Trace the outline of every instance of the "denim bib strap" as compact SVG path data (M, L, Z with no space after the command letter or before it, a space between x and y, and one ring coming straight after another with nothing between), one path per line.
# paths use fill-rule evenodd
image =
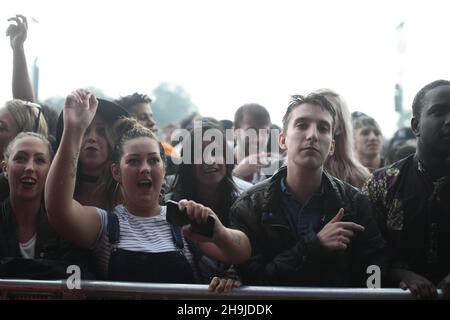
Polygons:
M119 242L120 234L120 226L119 221L117 215L112 212L108 211L107 214L107 231L110 244L115 244Z
M172 225L172 223L170 226L173 240L175 245L177 249L181 251L184 249L184 245L181 227L176 225Z

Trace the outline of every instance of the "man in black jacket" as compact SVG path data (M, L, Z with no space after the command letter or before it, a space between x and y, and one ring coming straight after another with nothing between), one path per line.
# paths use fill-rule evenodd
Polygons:
M375 215L378 219L381 231L388 243L391 269L389 273L392 284L411 291L415 297L430 298L437 296L437 288L442 289L446 298L450 298L450 129L450 80L438 80L430 83L420 90L413 101L411 127L417 139L417 148L416 153L385 168L375 171L364 188L375 208Z
M335 111L325 97L319 94L312 94L305 97L294 95L283 119L283 130L279 138L280 146L287 151L287 167L282 167L273 177L254 186L242 194L232 207L231 216L232 225L246 233L252 244L252 256L248 261L237 267L244 284L259 285L342 287L357 286L365 286L369 276L366 272L369 265L376 265L383 271L385 260L385 243L372 216L372 210L367 198L355 188L327 174L323 169L323 165L328 156L332 155L334 148L334 141L332 135L335 118Z

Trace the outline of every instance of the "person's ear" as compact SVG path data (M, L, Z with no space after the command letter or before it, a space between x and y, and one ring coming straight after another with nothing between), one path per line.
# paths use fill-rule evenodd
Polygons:
M120 167L119 167L115 163L111 164L111 171L113 178L116 182L121 183L121 178Z
M418 137L420 136L419 122L417 118L413 117L411 120L411 128L415 136Z
M285 151L287 150L286 141L286 137L284 132L282 131L281 131L278 136L278 142L281 149Z

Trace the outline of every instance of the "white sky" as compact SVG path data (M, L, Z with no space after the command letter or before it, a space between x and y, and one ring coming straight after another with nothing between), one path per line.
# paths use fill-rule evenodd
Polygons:
M426 0L416 1L363 1L337 0L333 1L195 0L154 0L150 1L80 0L73 1L16 0L0 2L0 28L7 29L7 19L17 13L36 18L40 24L29 22L29 34L26 44L29 67L36 56L40 58L40 99L56 95L64 96L78 87L94 85L113 97L136 92L150 93L162 80L183 85L204 116L232 119L235 110L244 103L256 102L265 106L270 112L274 123L280 124L290 94L303 94L322 87L330 88L342 94L348 103L351 111L358 110L373 116L380 124L385 135L389 137L396 129L397 115L394 111L394 86L400 75L400 60L398 56L396 27L400 22L405 21L406 53L402 62L405 91L405 107L409 109L414 94L425 84L439 78L450 79L449 1ZM0 100L11 99L11 50L6 36L0 43Z

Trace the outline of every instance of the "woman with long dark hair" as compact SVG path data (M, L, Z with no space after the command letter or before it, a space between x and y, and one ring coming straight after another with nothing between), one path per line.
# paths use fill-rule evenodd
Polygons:
M200 121L194 128L190 130L190 137L188 143L183 142L183 148L181 152L182 163L178 165L177 172L171 190L171 194L167 195L172 199L179 197L184 198L198 202L214 210L225 226L229 226L228 212L232 204L239 194L237 187L233 179L232 171L235 163L226 163L225 155L233 152L226 142L225 134L219 124L210 119ZM224 137L219 141L202 141L202 144L197 146L194 142L195 134L203 136L208 131L216 130L217 136ZM194 161L196 153L206 157L199 161ZM208 146L213 151L214 147L220 152L204 152ZM186 148L190 148L189 153L190 157L186 157ZM194 148L201 148L199 151Z
M226 163L226 155L232 155L233 151L227 143L225 134L220 124L212 119L205 119L196 122L193 129L191 129L187 138L183 140L183 148L181 152L182 163L178 165L174 181L170 192L165 199L175 200L186 199L200 203L212 209L225 226L229 227L229 210L239 194L239 190L235 184L232 173L235 162ZM233 287L239 286L240 282L231 266L215 261L210 260L209 264L216 274L220 273L223 279L213 279L212 286L217 286L217 291L228 291Z

